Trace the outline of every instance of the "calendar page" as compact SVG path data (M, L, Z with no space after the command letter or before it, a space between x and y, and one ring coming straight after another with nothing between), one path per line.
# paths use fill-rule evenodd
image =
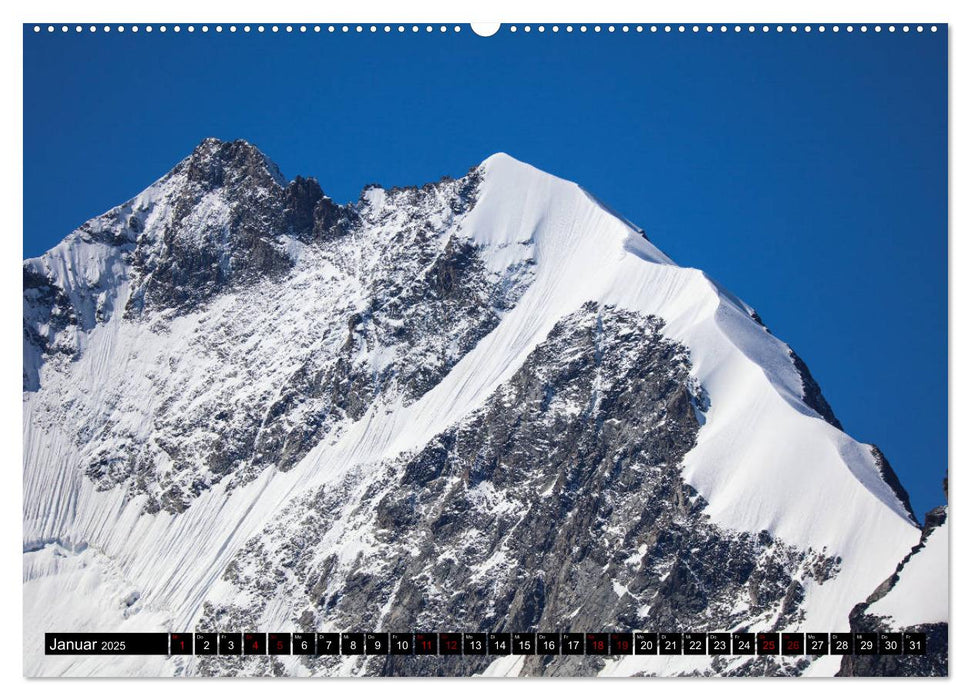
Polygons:
M946 676L948 672L948 25L944 23L712 23L26 23L23 33L23 669L28 677L661 676Z

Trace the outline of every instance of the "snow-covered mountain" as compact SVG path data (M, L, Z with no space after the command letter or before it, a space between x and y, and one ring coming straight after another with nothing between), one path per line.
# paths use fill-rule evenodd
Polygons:
M946 528L922 539L906 494L881 452L846 435L802 360L764 327L754 311L698 270L677 266L642 234L580 187L498 153L459 179L406 188L367 187L355 204L337 205L312 178L289 181L253 145L210 139L136 198L81 226L44 255L24 262L24 671L30 675L358 674L836 674L841 657L242 657L43 657L41 631L67 631L352 631L850 630L850 613L894 575L897 584L868 611L906 627L943 623L946 637L947 605L923 605L916 590L947 598Z

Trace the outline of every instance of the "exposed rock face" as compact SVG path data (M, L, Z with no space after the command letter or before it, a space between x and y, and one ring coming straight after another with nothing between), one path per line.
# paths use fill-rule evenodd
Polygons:
M62 354L72 357L78 350L76 342L66 331L75 328L80 322L76 310L67 295L45 272L37 267L25 264L23 270L23 287L25 314L23 329L24 343L37 348L42 355L49 357ZM25 390L36 390L39 386L38 368L35 364L24 362L23 385Z
M592 303L557 324L544 342L482 408L418 452L367 472L350 474L338 488L323 490L289 508L275 525L250 542L225 572L233 592L227 599L208 602L202 625L207 629L259 628L269 593L287 598L294 625L304 629L352 629L501 631L668 630L733 629L762 621L777 629L798 627L805 582L824 582L838 571L839 562L818 552L797 550L767 535L726 532L707 521L704 500L680 479L680 461L695 442L705 396L691 380L686 349L663 338L660 320ZM385 657L360 661L364 672L391 675L463 675L485 670L490 657ZM534 657L525 661L525 674L584 675L596 673L605 663L593 657ZM208 673L270 673L260 661L208 659L202 664ZM324 658L305 661L315 672L334 672L344 661ZM758 673L774 673L781 667L759 661Z
M207 138L169 177L180 184L167 203L172 211L166 225L157 231L141 231L132 262L136 288L128 303L127 313L139 313L149 308L189 311L227 288L256 281L265 277L275 278L289 270L292 262L279 236L285 232L283 212L285 183L277 168L252 146L242 141L227 143Z
M790 350L790 355L794 365L802 380L803 390L803 398L806 404L818 412L823 419L840 430L844 429L823 394L819 385L813 377L807 365L795 351ZM763 325L762 321L756 315L755 321Z
M873 455L877 469L881 477L891 488L895 495L904 506L915 523L918 522L909 499L909 495L897 476L883 452L875 445L871 445L871 452ZM933 516L928 514L929 518Z

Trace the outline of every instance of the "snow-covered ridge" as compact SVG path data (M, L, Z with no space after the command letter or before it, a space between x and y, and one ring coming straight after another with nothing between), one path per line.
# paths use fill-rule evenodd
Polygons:
M949 520L946 507L931 513L942 520L939 524L928 526L919 544L896 571L890 589L883 595L866 607L865 614L884 619L887 626L893 628L912 627L949 621Z
M764 530L796 547L811 548L841 561L839 574L824 584L806 582L805 629L845 630L850 608L867 597L917 542L919 533L904 506L882 477L870 448L825 421L803 398L803 381L787 346L753 319L753 310L697 270L679 267L640 232L574 183L546 174L505 154L493 155L476 168L474 207L460 209L453 189L434 189L417 205L414 193L369 188L351 212L313 196L305 203L267 162L243 149L243 168L229 178L208 166L194 175L188 159L138 197L81 228L45 255L24 264L41 282L25 289L24 546L91 547L116 589L137 590L139 603L125 619L130 628L193 627L235 553L290 501L400 455L414 452L476 409L519 369L560 320L591 301L663 319L663 334L689 349L692 377L709 399L696 445L684 458L683 478L705 498L711 519L725 529L756 533ZM509 304L498 304L485 334L470 347L429 344L429 354L453 354L432 386L409 402L396 393L344 415L286 470L270 467L232 489L225 479L198 494L184 512L145 512L145 497L119 487L99 490L84 472L106 444L158 440L167 417L196 409L201 419L219 405L232 411L279 398L304 364L318 371L354 336L343 320L368 311L359 280L372 278L400 232L407 250L470 244L483 269L479 309L493 303L490 289L516 289ZM171 284L187 266L185 252L172 256L172 241L222 245L213 276L205 304L184 306L181 286ZM99 619L89 611L72 618L74 573L57 583L62 567L26 566L24 592L83 627ZM240 211L268 230L247 228L243 241L267 263L265 278L250 256L237 256L229 221ZM384 344L354 346L353 360L370 369L393 365L397 350ZM157 311L123 314L138 288L167 301ZM438 269L415 258L412 277L395 281L393 294ZM200 451L225 436L214 421L196 436ZM164 403L165 394L199 398L193 406ZM71 671L97 674L101 661L87 659ZM110 416L110 437L87 430ZM30 672L47 672L43 659L30 657ZM199 149L220 153L221 142L206 140ZM611 673L636 672L634 658ZM193 191L187 181L194 176L209 184ZM159 474L173 473L174 464L158 463ZM288 430L307 419L297 411Z
M709 514L727 527L749 531L766 530L790 542L811 546L844 557L848 571L841 577L848 582L838 599L810 603L809 610L830 615L869 594L867 587L881 575L870 568L878 558L885 562L883 573L915 543L918 531L898 499L880 477L869 449L824 421L802 401L802 383L785 345L752 319L752 310L726 294L701 271L679 267L629 225L594 203L577 185L546 175L503 154L487 159L484 193L466 226L483 240L531 238L536 245L537 281L508 320L561 317L589 298L658 316L666 321L665 334L690 348L694 374L712 402L696 448L685 459L684 477L710 502ZM529 309L534 294L542 301Z

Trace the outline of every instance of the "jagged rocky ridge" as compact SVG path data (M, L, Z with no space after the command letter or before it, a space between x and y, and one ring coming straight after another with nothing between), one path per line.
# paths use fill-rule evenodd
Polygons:
M25 518L25 613L75 620L74 628L291 629L613 630L619 629L840 631L851 624L850 613L911 550L920 538L905 491L879 449L849 439L802 359L765 329L755 311L694 270L677 267L642 235L579 188L499 154L459 178L408 188L367 187L355 204L333 203L311 177L287 181L265 156L246 142L207 141L138 197L85 224L44 256L24 262ZM164 675L225 674L831 675L840 671L838 659L719 658L470 660L436 659L174 659L123 671ZM36 659L28 653L25 668L42 675L120 673L124 661ZM78 571L97 572L102 582L82 601L74 580ZM900 675L941 671L940 657L933 666L879 667Z
M86 451L86 473L102 490L124 486L132 496L146 494L145 512L184 510L200 493L226 478L234 485L247 482L267 466L287 470L344 421L358 420L376 400L411 402L432 387L482 337L496 326L499 315L514 303L528 277L529 261L498 274L485 269L474 246L449 230L456 217L474 205L480 174L474 169L461 180L446 180L421 188L367 189L355 205L338 206L325 197L315 180L299 178L286 185L276 167L249 144L208 139L159 183L163 201L132 201L81 228L77 237L110 243L130 270L132 290L124 311L126 321L149 324L155 333L171 334L173 322L209 309L189 330L184 347L157 360L169 370L152 382L157 406L150 430L137 435L125 426L123 416L138 409L122 385L102 405L90 406L79 426L77 448ZM79 304L49 285L41 259L25 263L25 296L51 306L49 316L25 313L25 336L49 363L58 354L69 360L82 350L75 338L86 329L83 297ZM220 293L232 289L238 296L231 304L212 309ZM206 381L197 382L200 361L206 365ZM297 289L278 283L287 274ZM270 327L276 338L260 337Z

